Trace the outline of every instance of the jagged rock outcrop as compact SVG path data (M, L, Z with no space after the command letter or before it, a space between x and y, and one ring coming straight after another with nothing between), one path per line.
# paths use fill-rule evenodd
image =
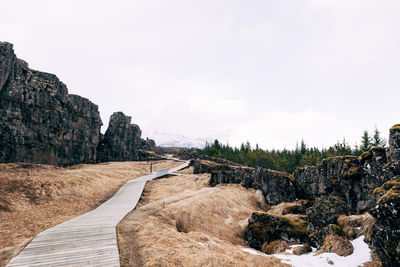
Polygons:
M320 162L317 166L306 167L297 169L294 173L297 197L312 200L316 198L331 195L337 196L346 202L351 208L357 212L361 212L367 210L375 205L377 197L372 193L374 189L390 179L392 174L389 170L384 170L384 166L387 162L385 148L375 147L358 158L353 156L343 156L325 159Z
M236 183L248 188L260 189L263 193L267 205L274 205L284 201L289 202L295 201L296 197L296 193L293 181L293 177L287 173L274 171L259 167L255 168L229 165L203 160L194 160L190 163L194 168L194 173L211 173L211 178L208 184L213 185L227 183Z
M323 198L317 199L312 207L308 208L306 212L309 224L308 229L309 232L313 232L326 226L330 224L337 224L337 220L341 214L349 216L350 210L346 203L337 197L333 196L329 196Z
M154 140L153 139L145 138L147 139L142 139L141 142L141 149L149 151L154 151L156 146L156 144Z
M102 162L107 161L116 161L139 160L139 149L141 148L143 140L141 138L141 131L138 125L134 124L131 124L131 117L125 115L121 112L116 112L111 115L109 125L102 139L98 148L98 155L99 153L98 161Z
M327 196L329 197L318 198L312 207L308 208L306 212L308 221L308 225L307 232L309 235L309 243L313 246L319 248L323 245L324 240L327 235L332 234L336 236L344 236L344 232L342 231L341 227L337 225L337 220L340 215L350 215L350 209L347 204L336 196Z
M385 202L378 204L376 208L371 211L370 212L376 220L373 230L372 239L372 243L375 247L380 258L384 266L400 266L400 195L399 195Z
M264 213L254 212L249 220L248 225L244 233L244 238L250 247L260 250L264 244L267 244L276 240L283 240L289 242L304 243L307 239L307 222L299 218L287 218L279 216L274 216Z
M99 143L101 122L98 107L87 99L76 95L69 95L67 88L55 75L30 69L27 63L15 56L12 44L0 42L0 162L29 162L62 165L68 165L80 163L95 163L97 156L97 147Z
M391 161L400 160L400 124L396 124L390 129L389 140L388 156L390 160Z

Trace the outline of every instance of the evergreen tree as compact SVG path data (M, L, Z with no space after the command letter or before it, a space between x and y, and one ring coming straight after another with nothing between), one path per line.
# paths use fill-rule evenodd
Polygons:
M300 150L300 154L303 155L306 153L307 149L307 147L303 139L301 141Z
M354 147L353 153L352 154L356 156L360 156L362 153L359 147L357 141Z
M361 141L361 143L359 148L361 152L364 152L368 150L373 146L371 140L371 136L370 138L369 134L367 130L364 130L363 135Z
M227 159L233 162L253 167L258 166L275 170L291 173L297 168L308 165L317 165L322 159L330 157L346 155L353 155L358 156L365 151L369 150L373 145L383 145L386 141L381 139L379 131L376 128L374 135L371 139L367 130L364 131L361 142L361 145L356 145L352 150L344 138L342 142L339 141L331 147L321 149L314 147L307 147L306 143L302 139L301 142L296 144L296 148L293 150L282 149L284 150L263 150L257 145L253 150L249 141L240 145L240 147L231 147L229 144L223 145L217 140L212 143L207 143L204 149L199 151L200 153L211 156Z
M375 146L380 146L384 147L386 144L386 140L380 137L380 133L376 126L375 125L374 135L372 139L372 145Z
M221 150L221 147L219 141L216 139L215 138L214 145L215 149L219 150L217 151Z

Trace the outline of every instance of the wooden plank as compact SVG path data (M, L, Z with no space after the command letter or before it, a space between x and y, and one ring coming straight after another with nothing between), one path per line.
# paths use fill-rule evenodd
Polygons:
M117 240L116 235L116 226L123 217L134 208L139 200L145 185L147 181L187 167L189 162L183 164L170 170L165 170L131 180L124 184L116 194L97 208L80 216L67 221L46 230L40 233L14 258L8 263L7 267L33 266L37 267L46 266L120 266Z

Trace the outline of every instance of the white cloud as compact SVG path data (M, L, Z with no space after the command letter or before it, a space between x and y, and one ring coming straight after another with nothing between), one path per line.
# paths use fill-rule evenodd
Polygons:
M276 112L271 112L265 113L261 119L251 120L249 117L249 122L240 125L234 128L234 136L227 141L232 144L238 145L246 140L250 140L253 146L257 143L263 148L274 149L279 149L284 148L291 149L295 147L296 143L304 139L309 146L314 146L321 147L333 144L339 139L341 140L346 128L348 127L347 122L343 121L332 115L312 110L306 110L298 113Z
M398 100L400 96L400 54L398 48L400 44L400 1L359 0L255 1L215 0L193 1L176 0L166 1L149 0L129 1L78 1L20 0L3 3L0 30L2 40L14 43L17 55L28 62L33 68L54 73L68 85L70 92L89 98L98 105L105 124L113 111L123 111L146 131L163 131L191 136L218 138L235 144L248 140L266 147L292 147L303 137L309 145L328 146L345 136L351 142L358 140L364 128L371 129L376 123L384 134L390 126L398 121Z

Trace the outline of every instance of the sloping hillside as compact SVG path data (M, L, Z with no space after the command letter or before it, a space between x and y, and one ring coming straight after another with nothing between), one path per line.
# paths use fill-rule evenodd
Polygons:
M206 174L199 175L185 174L179 176L150 181L146 186L143 196L136 209L126 216L117 227L118 233L121 262L122 266L278 266L285 266L277 258L248 254L240 248L245 245L242 235L248 219L254 210L262 210L263 204L262 193L252 189L246 189L238 185L228 185L212 187L207 187L210 176ZM187 169L185 173L191 173Z

